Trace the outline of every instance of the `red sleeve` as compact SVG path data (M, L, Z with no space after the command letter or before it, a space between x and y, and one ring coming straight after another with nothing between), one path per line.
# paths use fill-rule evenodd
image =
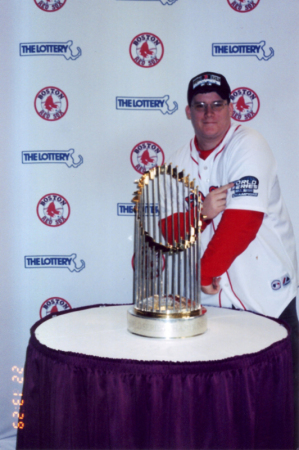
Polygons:
M184 239L184 213L176 213L173 215L174 219L174 240L178 243L178 223L180 226L180 233L181 239ZM161 220L159 224L163 236L166 240L166 224L167 222L168 242L169 244L173 245L172 228L172 216L168 216L167 218ZM213 221L211 220L203 220L202 214L200 218L202 223L201 228L201 232L203 232L207 226ZM189 234L189 211L185 212L186 222L186 233ZM191 208L191 215L190 220L191 226L194 226L194 210L195 209Z
M209 243L205 252L201 260L201 285L206 286L212 284L213 277L217 277L226 272L237 256L241 254L255 238L258 231L262 223L264 213L256 211L242 210L235 210L229 209L224 211L222 218L217 228L213 237Z
M182 213L177 213L173 214L174 224L174 236L172 236L172 216L168 216L167 218L161 220L159 224L161 228L161 232L166 240L166 225L167 223L168 243L173 245L173 237L176 242L178 242L179 233L178 231L180 228L180 235L181 239L184 239L184 213L180 212ZM185 212L186 224L186 233L189 234L189 211ZM194 211L192 207L191 212L190 222L192 227L194 224Z

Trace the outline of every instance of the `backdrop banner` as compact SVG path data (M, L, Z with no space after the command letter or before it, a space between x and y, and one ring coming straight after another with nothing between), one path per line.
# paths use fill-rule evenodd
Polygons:
M135 181L147 170L166 161L169 155L193 137L193 130L185 114L187 86L192 77L206 70L225 74L232 90L234 108L233 121L256 129L266 138L276 158L282 190L299 243L298 176L298 55L299 45L298 32L299 0L208 0L8 0L0 0L0 12L2 20L0 45L1 49L1 204L2 218L0 226L1 252L1 322L0 449L14 449L17 427L26 426L26 418L19 417L19 407L22 401L23 369L30 328L39 319L55 312L98 303L128 303L132 301L134 215L132 197ZM155 214L156 205L152 205L150 214Z

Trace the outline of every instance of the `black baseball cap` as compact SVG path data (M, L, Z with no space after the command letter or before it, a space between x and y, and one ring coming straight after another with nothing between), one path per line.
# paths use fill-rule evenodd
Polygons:
M226 79L223 75L217 73L211 72L205 72L198 75L191 79L189 83L187 96L188 100L188 105L190 106L193 98L196 94L201 93L217 92L221 98L230 102L231 89Z

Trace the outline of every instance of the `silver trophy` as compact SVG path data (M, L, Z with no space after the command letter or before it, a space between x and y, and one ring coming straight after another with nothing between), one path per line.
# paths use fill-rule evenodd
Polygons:
M198 193L198 188L194 186L194 180L190 181L188 176L184 176L184 171L180 172L170 164L155 167L147 172L137 181L138 189L134 194L135 212L134 241L134 259L133 306L127 311L128 329L132 333L148 337L163 338L179 338L195 336L206 331L207 325L205 310L201 305L200 298L201 287L200 280L200 213L201 205Z

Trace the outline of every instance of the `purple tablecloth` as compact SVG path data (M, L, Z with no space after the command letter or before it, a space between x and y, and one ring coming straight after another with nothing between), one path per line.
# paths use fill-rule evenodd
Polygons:
M24 428L18 430L17 449L143 449L189 449L291 449L293 441L293 426L291 348L289 336L256 353L233 357L218 361L198 362L165 362L104 358L54 350L43 345L35 338L35 330L45 319L33 326L27 353L23 396L24 402L19 413L24 414Z

